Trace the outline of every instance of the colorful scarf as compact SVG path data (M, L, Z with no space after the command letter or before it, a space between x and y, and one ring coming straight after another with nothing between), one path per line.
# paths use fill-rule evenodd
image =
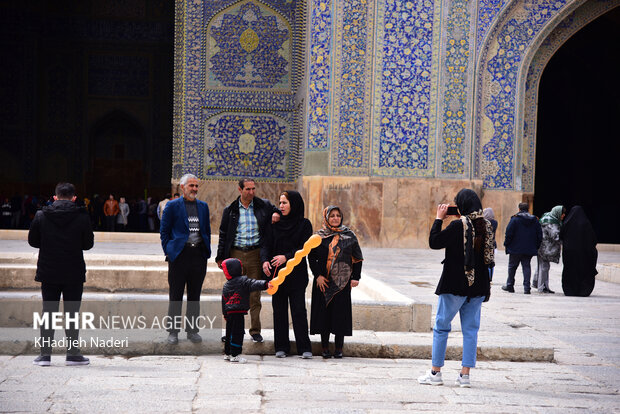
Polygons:
M351 277L351 268L348 264L347 258L341 256L342 251L347 247L352 246L352 253L351 262L354 263L364 260L355 234L347 227L342 224L343 216L338 227L331 226L328 221L329 214L334 210L338 210L342 214L340 208L336 206L328 206L323 211L323 217L324 221L323 226L317 233L321 238L326 239L333 237L328 246L327 269L327 273L325 277L332 282L324 292L326 303L327 305L334 296L347 286Z
M560 226L562 225L561 220L561 216L563 212L563 208L562 204L557 206L553 207L551 211L544 213L540 221L541 224L556 224Z

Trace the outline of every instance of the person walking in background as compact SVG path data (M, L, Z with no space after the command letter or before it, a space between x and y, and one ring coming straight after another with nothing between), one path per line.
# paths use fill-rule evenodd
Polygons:
M9 198L5 197L1 207L2 221L2 226L1 228L5 229L9 229L11 225L11 216L12 218L11 206Z
M103 210L105 216L106 226L106 230L113 232L115 231L115 227L117 216L119 213L119 207L118 203L114 198L114 196L110 193L108 200L104 203Z
M528 212L529 207L528 203L519 203L519 213L512 216L506 229L505 236L504 245L506 249L506 254L509 254L508 272L508 276L506 284L502 286L502 290L512 293L514 293L515 276L517 268L521 263L524 280L523 280L524 294L530 294L530 288L531 268L530 266L531 258L536 255L542 241L542 229L538 219Z
M227 280L222 289L222 312L226 322L225 349L225 360L235 363L245 363L248 361L241 356L244 333L244 317L247 313L249 309L249 296L252 291L256 291L265 290L270 287L270 282L263 280L257 280L251 279L242 274L243 267L241 261L234 258L230 258L223 261L221 267Z
M169 193L165 195L164 199L160 201L157 207L157 216L160 222L162 217L163 211L166 205L170 200L171 199L171 195Z
M477 194L472 189L461 189L455 199L460 215L460 219L454 220L442 231L442 226L448 210L448 204L440 204L437 208L437 215L430 232L429 245L431 249L446 249L442 274L435 292L439 297L433 334L432 357L432 366L428 373L417 378L420 384L443 385L441 369L444 365L448 336L451 330L451 322L458 312L460 316L463 340L462 367L455 384L461 387L470 387L470 371L476 364L478 331L480 326L481 306L483 302L490 294L489 267L494 266L494 240L491 223L483 217L482 205Z
M596 248L597 238L593 228L584 211L581 206L573 206L564 220L560 234L562 242L563 252L562 257L563 261L562 284L563 291L566 296L579 296L586 297L590 295L594 288L595 282L595 277L597 273L596 264L598 256L598 252Z
M127 227L128 221L128 217L130 213L130 209L126 201L125 197L120 197L119 208L119 213L117 217L117 226L121 231L125 231Z
M493 235L494 243L493 241L494 247L494 254L498 253L497 252L497 244L495 239L497 227L498 227L498 223L495 219L494 212L492 208L488 207L483 210L483 214L484 218L490 222L491 224ZM494 271L494 266L489 267L489 276L491 282L493 277Z
M260 249L264 240L265 231L272 221L272 216L278 211L270 202L254 196L256 189L254 179L245 178L238 181L239 197L224 209L219 230L219 239L216 260L219 268L225 259L233 257L239 259L243 264L247 276L252 279L261 279L263 274L260 258ZM262 342L260 314L261 308L260 291L250 293L250 312L251 326L249 332L254 342Z
M206 273L207 261L211 254L210 239L211 234L209 208L206 202L196 199L199 185L197 177L192 174L186 174L180 178L180 186L184 197L169 202L163 214L160 229L160 236L162 247L168 262L169 303L168 314L172 322L180 318L184 291L187 285L187 298L186 319L189 323L184 327L187 334L187 339L194 343L198 343L203 340L199 334L197 319L200 309L200 297L203 283ZM181 326L175 324L167 329L169 333L167 340L170 344L178 344L178 336Z
M358 286L361 275L363 256L355 233L343 224L343 215L341 209L336 206L328 206L323 211L324 226L317 233L322 239L321 244L310 252L308 257L314 278L312 293L310 334L321 334L322 358L343 358L344 336L352 336L352 312L351 289ZM329 349L329 335L334 333L335 349L333 355Z
M277 357L282 358L290 354L289 325L289 303L296 343L297 354L306 359L312 358L311 344L308 333L308 323L305 296L308 279L307 263L305 257L301 261L286 278L272 298L274 329L274 345ZM297 191L289 190L281 193L279 205L281 213L281 219L269 227L265 234L265 241L261 249L262 271L269 277L276 277L287 261L293 258L296 251L302 249L304 244L313 233L310 221L304 217L304 202L302 196Z
M549 288L549 276L550 262L559 263L561 253L562 243L560 237L562 222L565 216L566 209L560 205L555 207L549 212L544 213L540 221L542 229L542 241L538 250L537 261L537 268L532 281L532 287L538 289L538 293L547 293L551 294L556 293Z
M89 216L85 208L76 206L75 187L69 183L59 183L55 189L54 203L50 206L46 206L36 213L28 234L28 245L39 249L35 281L40 282L43 302L43 313L48 313L50 322L52 320L51 313L59 311L59 302L62 294L64 313L77 322L81 302L86 271L83 250L90 250L94 244L94 236ZM79 341L79 328L71 325L65 330L68 341L66 365L89 365L89 359L82 356L78 347ZM43 324L41 328L42 347L40 356L33 361L34 365L45 366L51 365L52 342L55 330Z

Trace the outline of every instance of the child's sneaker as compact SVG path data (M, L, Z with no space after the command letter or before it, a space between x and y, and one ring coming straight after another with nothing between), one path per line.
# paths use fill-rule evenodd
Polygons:
M470 376L459 373L459 374L455 382L455 384L461 387L462 388L469 388L471 387L470 380Z
M230 357L230 362L239 363L239 364L243 364L247 363L247 359L240 356L240 355L236 355L238 356Z
M225 361L230 361L231 357L230 355L225 355L224 358Z
M443 385L442 375L440 371L436 373L434 375L430 369L425 375L423 375L418 378L418 382L421 384L432 385Z
M50 366L51 364L51 356L47 355L41 355L37 357L33 362L34 365L43 366Z

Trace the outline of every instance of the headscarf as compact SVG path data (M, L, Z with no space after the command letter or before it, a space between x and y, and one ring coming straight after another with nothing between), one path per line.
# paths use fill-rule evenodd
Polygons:
M328 246L327 269L326 279L334 281L328 285L324 293L326 304L330 302L333 297L348 285L351 275L352 268L342 265L348 261L341 254L345 247L352 246L352 253L351 262L354 263L364 260L355 234L347 227L343 225L344 218L341 209L336 206L328 206L323 211L323 227L316 233L323 239L333 238ZM338 210L341 214L341 221L339 226L335 227L330 225L328 220L329 214L334 210Z
M475 259L474 250L475 228L472 221L477 219L481 219L485 220L486 233L484 239L484 260L486 265L494 264L494 247L493 243L494 239L490 221L485 219L483 215L482 205L478 196L472 189L462 189L454 199L461 215L460 219L463 226L464 270L467 280L469 286L473 285L475 278Z
M540 221L541 224L556 224L560 226L562 225L561 221L561 217L563 210L562 204L557 206L553 207L551 211L544 213Z
M290 206L290 211L288 215L281 215L280 219L274 226L285 232L292 230L304 219L304 215L305 205L302 197L299 192L292 190L288 190L281 193L288 199Z
M573 206L570 210L565 219L562 227L561 236L563 246L565 250L578 250L576 249L588 250L596 247L597 242L597 238L593 228L584 210L581 206Z
M486 207L488 208L484 208L483 213L484 218L490 221L495 219L494 212L492 208L490 207Z

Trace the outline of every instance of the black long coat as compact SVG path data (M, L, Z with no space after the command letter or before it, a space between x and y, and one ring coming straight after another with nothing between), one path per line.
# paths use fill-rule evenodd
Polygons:
M83 254L83 250L88 250L94 246L94 237L89 216L85 208L76 206L74 202L67 200L57 200L50 206L46 206L35 215L28 234L28 241L31 246L40 249L39 253L35 281L57 284L65 284L84 283L86 270Z
M463 226L461 220L455 220L450 223L446 229L442 230L443 220L436 219L431 229L429 239L429 246L433 249L446 248L442 274L436 289L435 294L450 294L471 297L488 296L490 291L490 282L488 270L488 266L484 262L484 254L483 249L475 253L475 278L472 286L468 286L464 268Z
M352 272L351 277L347 286L333 297L328 306L326 305L325 296L318 287L315 280L319 276L325 276L327 268L328 248L334 236L323 239L318 247L312 250L309 256L310 267L314 276L314 282L312 285L312 297L310 331L311 334L320 334L325 332L329 332L337 335L352 336L352 312L351 289L350 280L360 280L361 274L362 262L352 263L351 268ZM340 253L346 257L352 257L353 246L350 245Z

